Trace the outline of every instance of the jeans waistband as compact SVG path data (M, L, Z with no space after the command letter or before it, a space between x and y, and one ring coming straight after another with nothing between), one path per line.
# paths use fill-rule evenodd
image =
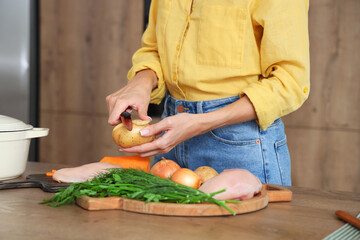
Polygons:
M239 100L239 96L234 96L223 98L212 100L197 101L193 101L179 100L174 98L169 94L165 102L165 108L166 108L171 111L174 111L173 114L181 112L192 113L204 113L214 111L232 103L238 100Z

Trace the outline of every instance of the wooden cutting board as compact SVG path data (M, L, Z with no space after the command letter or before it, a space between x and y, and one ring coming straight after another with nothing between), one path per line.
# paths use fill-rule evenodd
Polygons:
M86 196L80 196L76 201L79 206L87 210L113 210L117 209L122 210L141 213L158 215L179 216L212 216L231 215L231 213L225 209L215 204L208 203L192 204L163 203L151 202L146 204L142 201L134 200L118 197L95 198ZM243 201L239 204L231 203L225 204L237 214L252 212L265 208L269 202L273 202L292 201L292 192L285 188L275 185L267 184L263 184L261 192L251 199Z

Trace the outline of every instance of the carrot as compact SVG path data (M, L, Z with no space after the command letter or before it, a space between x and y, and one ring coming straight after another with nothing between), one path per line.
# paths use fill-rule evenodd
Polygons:
M53 170L50 172L46 172L46 176L53 176L53 175L56 171L57 170Z
M129 156L111 157L107 156L100 160L100 162L106 162L122 166L124 168L132 168L140 170L145 170L143 171L149 172L150 170L150 158L148 157L144 158L139 156L140 155L133 155Z

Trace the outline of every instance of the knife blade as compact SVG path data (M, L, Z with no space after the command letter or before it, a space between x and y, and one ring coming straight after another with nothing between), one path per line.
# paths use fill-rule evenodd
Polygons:
M131 111L131 108L130 107L125 110L125 111L121 113L120 118L121 121L124 125L127 130L131 131L133 127L132 124L131 113L128 111Z

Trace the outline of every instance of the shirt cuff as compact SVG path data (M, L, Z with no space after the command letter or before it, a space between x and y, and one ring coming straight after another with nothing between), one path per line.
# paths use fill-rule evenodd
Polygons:
M242 91L240 95L245 95L249 98L253 105L257 116L257 122L262 129L265 130L278 118L282 116L282 112L276 97L273 94L269 93L267 89L261 86L261 83L254 83L258 86L251 85L250 87L246 88Z

